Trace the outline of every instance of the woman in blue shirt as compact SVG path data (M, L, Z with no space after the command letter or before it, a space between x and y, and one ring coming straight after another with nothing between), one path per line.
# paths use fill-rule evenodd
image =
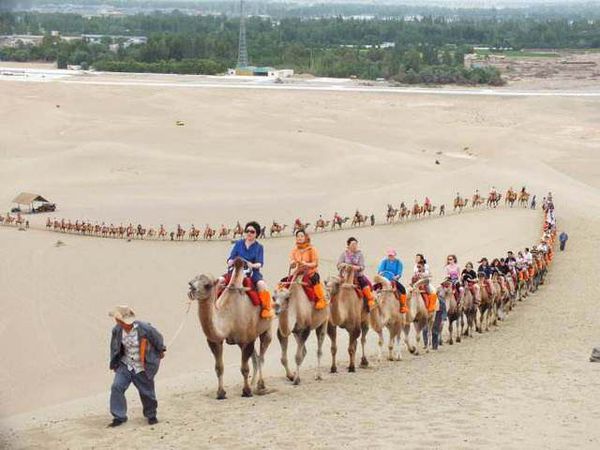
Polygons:
M408 311L406 301L406 291L404 287L399 281L403 272L403 263L396 257L397 253L394 249L390 248L386 252L387 257L380 262L378 269L378 274L389 280L396 285L397 289L400 294L401 313L405 313Z
M262 308L261 313L261 318L265 319L269 319L273 317L273 312L271 306L271 295L260 271L264 264L264 251L263 247L257 240L261 230L260 226L255 220L247 223L244 229L245 237L235 242L227 261L228 269L228 275L231 273L234 262L238 257L244 259L247 267L251 271L249 276L256 287ZM227 276L222 278L222 283L226 283Z

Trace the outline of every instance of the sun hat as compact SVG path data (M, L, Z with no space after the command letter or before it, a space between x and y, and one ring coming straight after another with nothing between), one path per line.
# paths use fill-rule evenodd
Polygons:
M112 317L124 323L129 325L133 323L136 319L135 312L128 306L123 305L119 305L114 307L114 309L109 312L109 317Z

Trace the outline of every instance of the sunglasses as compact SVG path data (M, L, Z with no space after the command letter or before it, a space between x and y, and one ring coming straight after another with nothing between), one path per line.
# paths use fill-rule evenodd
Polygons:
M244 233L255 234L256 234L256 231L253 229L248 229L244 231L246 232Z

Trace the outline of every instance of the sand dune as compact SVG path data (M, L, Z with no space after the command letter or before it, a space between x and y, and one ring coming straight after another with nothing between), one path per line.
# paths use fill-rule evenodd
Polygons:
M146 86L96 86L2 82L0 86L4 107L0 113L0 203L7 206L18 190L39 191L58 203L60 217L173 225L233 223L255 217L266 223L274 219L289 223L298 216L313 223L320 213L329 218L335 210L349 216L357 207L382 219L386 204L430 196L436 204L450 202L455 193L525 185L540 199L550 189L555 196L560 223L571 235L568 252L557 257L546 287L516 310L497 330L432 354L373 367L355 374L328 375L322 383L311 380L315 344L311 341L303 386L293 387L283 381L277 342L269 350L266 371L273 394L248 400L239 398L239 352L228 347L225 373L230 400L216 403L212 360L193 312L185 316L186 282L199 271L221 272L228 243L123 242L0 228L0 260L1 336L8 342L0 375L0 408L3 446L32 448L112 447L116 438L125 438L137 448L234 447L411 447L596 448L599 443L598 369L586 357L599 338L594 276L599 269L600 134L600 103L594 98L526 97L461 97L289 91L169 90ZM386 246L396 246L408 264L418 250L426 254L438 281L446 253L456 253L461 263L529 245L539 236L540 211L502 208L390 227L384 226L314 236L322 256L322 272L328 275L349 234L356 234L366 255L370 274ZM111 322L105 314L114 303L128 303L163 332L168 344L183 319L184 329L170 348L158 378L161 423L150 431L142 419L135 393L130 391L131 421L121 429L108 431L107 395L112 376L105 367ZM271 284L282 275L292 239L266 240L267 264L265 276ZM375 336L370 335L369 352L374 354ZM67 245L54 247L59 238Z

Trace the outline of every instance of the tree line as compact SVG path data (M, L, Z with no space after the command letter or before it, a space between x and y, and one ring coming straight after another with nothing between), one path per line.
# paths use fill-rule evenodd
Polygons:
M344 77L355 76L366 79L386 78L406 83L502 84L499 73L494 68L464 69L463 64L464 55L473 51L473 45L518 49L523 48L600 48L600 21L587 20L550 19L542 20L527 18L503 20L437 17L429 16L410 20L398 19L373 20L345 19L340 17L309 20L290 18L280 20L252 17L246 20L248 50L252 64L293 68L296 72L309 73L319 76ZM56 61L60 68L70 64L92 66L98 70L147 72L216 74L234 66L237 58L239 19L222 16L189 16L178 12L146 14L118 17L85 17L74 14L0 13L0 34L45 34L41 46L22 45L15 48L0 49L0 59L23 61ZM81 40L67 40L49 35L53 29L65 35L97 34L108 35L98 43ZM116 38L111 36L148 36L146 44L128 45L127 38Z

